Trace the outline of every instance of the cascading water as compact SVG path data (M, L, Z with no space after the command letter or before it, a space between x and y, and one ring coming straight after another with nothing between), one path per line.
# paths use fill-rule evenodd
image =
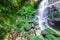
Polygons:
M35 14L35 19L37 19L37 21L41 30L43 30L49 27L48 22L47 24L47 20L48 16L47 18L48 14L47 16L48 12L48 6L47 8L48 4L48 0L42 0L41 3L40 3L37 11L38 11L36 16Z

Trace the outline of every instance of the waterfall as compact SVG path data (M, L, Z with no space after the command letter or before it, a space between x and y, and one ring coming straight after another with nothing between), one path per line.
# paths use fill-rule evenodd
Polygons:
M40 4L39 5L37 12L37 14L35 16L36 21L37 21L39 26L41 30L43 30L49 27L47 20L48 21L47 19L48 17L47 13L48 15L48 6L47 8L48 4L48 0L42 0Z

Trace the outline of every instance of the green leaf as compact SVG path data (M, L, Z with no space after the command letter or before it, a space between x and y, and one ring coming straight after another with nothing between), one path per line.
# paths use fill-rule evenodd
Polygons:
M49 28L46 29L41 32L43 36L44 35L47 35L52 34L50 35L58 36L59 38L60 34L56 32Z
M45 40L47 39L52 40L58 40L58 38L53 35L49 35L51 34L47 35L46 34Z
M30 36L30 40L43 40L38 36Z
M29 26L28 20L26 20L25 23L25 29L28 30L32 27Z
M16 28L16 32L19 33L22 31L22 28Z

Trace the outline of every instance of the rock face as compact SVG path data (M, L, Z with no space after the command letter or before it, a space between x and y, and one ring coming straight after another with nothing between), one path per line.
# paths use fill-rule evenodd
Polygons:
M60 1L60 0L48 0L49 2L49 4L51 4L55 2ZM53 5L60 11L60 4L55 4L57 5Z
M49 25L54 29L60 31L60 18L54 18L55 21L52 22L53 24L50 23ZM49 4L51 4L55 2L60 1L60 0L48 0L49 2ZM53 6L60 11L60 4L56 4L56 5Z
M60 0L48 0L50 4L55 2Z
M51 24L49 24L50 26L51 27L56 30L59 31L60 31L60 21L54 21L54 24L49 23Z

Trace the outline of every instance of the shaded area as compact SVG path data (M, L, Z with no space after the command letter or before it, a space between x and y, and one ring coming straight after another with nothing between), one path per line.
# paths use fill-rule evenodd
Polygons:
M60 21L55 21L50 23L49 22L50 27L51 27L56 30L60 31ZM52 23L54 24L51 24Z

